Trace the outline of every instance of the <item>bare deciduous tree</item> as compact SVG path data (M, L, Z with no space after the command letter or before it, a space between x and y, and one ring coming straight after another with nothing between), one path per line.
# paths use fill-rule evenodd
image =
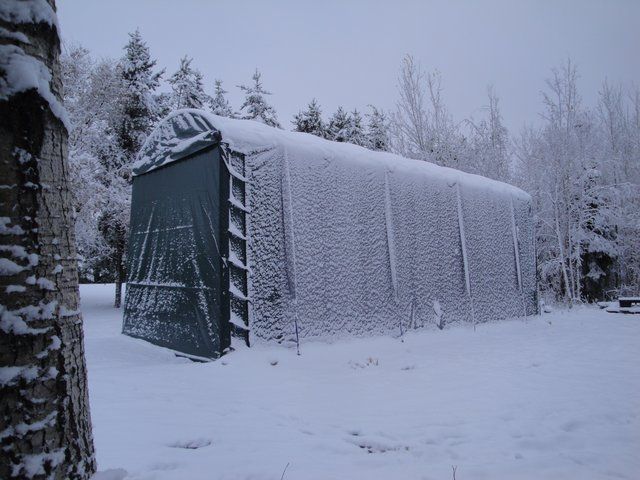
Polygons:
M442 94L443 90L441 74L437 71L425 72L412 56L408 55L403 59L398 80L399 99L392 120L392 151L406 157L429 161L443 166L465 169L463 150L463 139L446 106Z

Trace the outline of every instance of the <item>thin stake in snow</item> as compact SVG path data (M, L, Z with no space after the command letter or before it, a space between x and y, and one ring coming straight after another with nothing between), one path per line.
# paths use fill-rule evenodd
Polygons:
M293 309L295 310L294 319L295 332L296 342L296 352L299 357L300 355L300 350L299 345L300 347L299 338L299 333L297 317L297 306Z
M288 462L285 467L282 473L281 478L280 480L283 480L287 469L290 464L289 462Z

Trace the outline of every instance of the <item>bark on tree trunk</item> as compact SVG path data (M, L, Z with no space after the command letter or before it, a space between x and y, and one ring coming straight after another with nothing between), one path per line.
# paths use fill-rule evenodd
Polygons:
M81 316L78 310L79 300L74 230L68 183L67 146L67 131L61 120L59 105L61 94L59 58L60 42L55 20L55 4L50 0L51 11L38 4L13 0L3 0L8 8L0 12L0 27L19 34L0 38L0 78L8 80L0 88L0 300L0 479L21 478L88 479L96 469L89 411ZM35 10L25 17L40 23L21 23L7 11L23 12L31 8Z
M561 235L557 205L554 200L554 210L555 232L557 238L561 265L562 276L564 281L565 287L565 294L567 299L572 302L573 298L571 286L567 273L567 268L565 258L563 243L563 239Z
M122 256L119 250L119 245L115 251L114 257L115 269L116 267L115 276L115 291L114 308L120 308L121 304L122 289L121 270Z
M115 293L114 308L121 308L122 291L122 287L125 280L124 252L125 248L125 229L118 224L116 227L116 239L117 245L116 245L114 262L116 267L115 278Z
M117 279L116 277L115 288L115 293L114 308L119 308L121 307L122 287L122 281L120 280L119 273Z

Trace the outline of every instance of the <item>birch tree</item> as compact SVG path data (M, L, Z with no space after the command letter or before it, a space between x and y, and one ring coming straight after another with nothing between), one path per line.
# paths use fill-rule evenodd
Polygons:
M467 122L471 129L470 138L470 144L466 166L469 171L491 178L502 181L508 181L510 176L510 158L509 145L510 141L508 132L503 123L499 105L499 99L493 87L489 86L487 90L488 105L484 109L487 116L477 123L472 120Z
M392 151L406 157L429 161L443 166L465 169L464 160L464 139L460 134L458 125L454 121L444 102L443 95L442 77L438 71L426 72L409 54L403 59L397 85L399 97L392 120Z
M80 262L79 267L81 279L88 281L112 281L109 270L102 272L102 266L110 264L113 253L101 233L99 227L99 221L108 204L112 192L107 189L109 173L105 166L109 163L103 159L119 154L114 127L120 115L118 103L112 100L123 95L123 86L116 62L110 59L93 60L88 50L78 46L71 46L61 57L64 100L69 116L69 158L71 190L76 221L76 239Z
M3 401L0 416L0 478L69 479L88 479L96 470L89 412L81 317L79 310L78 282L67 156L67 115L61 103L60 46L54 3L7 0L0 9L0 27L11 34L0 39L0 176L2 184L0 196L0 286L2 293L0 332L0 397Z
M602 142L601 164L606 183L610 185L612 210L610 218L606 219L611 226L611 234L615 240L615 249L612 249L618 260L610 269L615 272L615 282L619 284L622 293L634 293L634 286L640 284L640 125L638 121L640 110L640 91L635 87L626 92L622 86L614 86L605 80L599 92L597 112L600 123Z
M571 303L583 300L592 300L602 295L609 286L614 287L616 282L608 273L620 260L620 245L615 223L619 211L615 199L620 194L619 185L611 176L614 170L610 153L603 153L604 138L602 124L594 112L584 107L577 86L578 74L574 64L568 59L561 68L552 70L552 75L546 82L547 87L543 94L545 125L537 131L529 130L520 141L518 152L520 183L534 197L537 227L539 277L543 288L555 293Z

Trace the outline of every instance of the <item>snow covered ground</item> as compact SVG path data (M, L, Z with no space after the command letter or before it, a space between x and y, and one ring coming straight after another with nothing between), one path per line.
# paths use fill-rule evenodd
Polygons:
M610 314L592 307L481 326L477 329L456 327L442 331L410 332L404 339L378 338L344 340L333 344L305 343L300 357L287 348L273 346L242 349L210 364L193 363L164 349L121 335L121 312L112 308L112 285L81 286L89 376L91 409L100 472L95 479L255 479L319 479L452 479L452 466L457 466L456 480L505 479L640 479L640 315Z

